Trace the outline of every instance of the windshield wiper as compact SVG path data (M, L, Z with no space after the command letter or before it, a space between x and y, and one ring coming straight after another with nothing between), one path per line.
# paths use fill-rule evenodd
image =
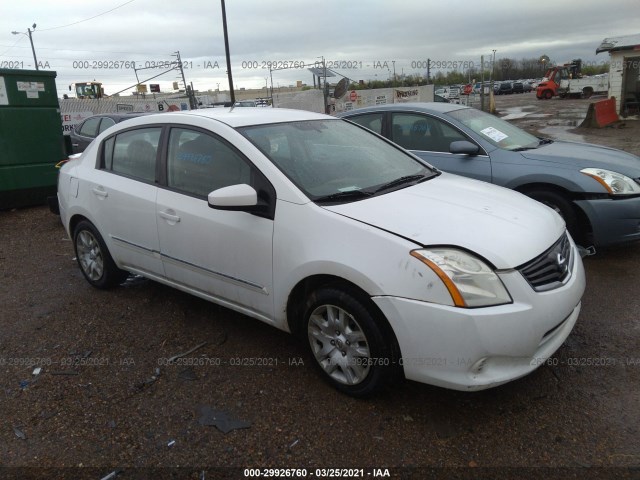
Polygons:
M433 174L428 176L423 174L415 174L413 175L409 175L397 178L387 183L382 185L375 190L374 193L378 193L385 190L414 182L416 183L420 183L434 177L439 174Z
M537 149L539 145L534 145L536 146L524 146L516 148L509 150L515 152L528 150Z
M319 197L314 199L315 202L327 202L347 200L356 200L370 197L374 194L370 191L360 190L355 189L353 190L343 191Z
M554 142L555 141L549 138L542 138L538 137L539 141L537 145L531 145L519 147L511 150L512 151L519 151L530 150L535 149L542 145L550 144Z

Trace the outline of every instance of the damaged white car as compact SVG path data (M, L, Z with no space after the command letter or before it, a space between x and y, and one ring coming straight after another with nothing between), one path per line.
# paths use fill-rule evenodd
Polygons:
M58 191L61 218L73 242L80 268L89 283L99 288L115 287L133 272L246 314L303 338L322 376L337 389L354 396L365 396L401 377L458 390L476 390L495 386L528 374L557 350L570 333L578 317L585 283L582 261L562 219L554 211L518 193L488 184L443 173L375 134L340 119L307 112L278 109L246 108L203 110L140 117L115 126L96 138L79 159L72 160L61 168Z

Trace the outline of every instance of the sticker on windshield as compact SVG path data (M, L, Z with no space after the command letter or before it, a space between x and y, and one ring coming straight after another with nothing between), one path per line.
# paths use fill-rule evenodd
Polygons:
M495 141L495 142L499 142L504 139L508 137L508 135L507 135L493 127L488 127L482 130L481 129L481 133Z

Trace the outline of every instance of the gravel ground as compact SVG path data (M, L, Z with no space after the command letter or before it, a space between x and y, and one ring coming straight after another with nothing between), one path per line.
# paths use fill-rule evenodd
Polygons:
M74 261L72 247L58 219L43 206L0 213L0 478L102 478L116 470L119 478L244 478L243 468L307 468L307 478L330 478L329 468L362 468L362 476L371 478L379 467L400 478L640 478L640 340L639 307L640 245L605 250L585 261L588 280L582 314L572 335L549 363L527 377L498 388L476 393L461 393L409 382L369 400L357 400L341 395L326 385L312 368L310 357L294 338L257 321L142 278L114 290L101 292L87 285ZM584 131L571 123L586 112L586 100L539 101L527 94L497 98L501 114L530 113L512 121L532 131L547 131L548 136L579 135L587 141L620 147L640 155L638 122L627 122L627 128ZM575 119L560 114L575 109ZM170 358L196 349L172 362ZM224 422L234 430L223 433Z

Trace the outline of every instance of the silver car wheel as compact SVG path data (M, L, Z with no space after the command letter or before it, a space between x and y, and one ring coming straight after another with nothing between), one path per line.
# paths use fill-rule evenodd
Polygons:
M326 374L336 381L346 385L355 385L361 383L367 376L370 370L371 362L369 345L363 330L353 316L343 309L333 305L321 305L316 308L310 316L308 323L308 336L313 355Z
M83 230L77 235L76 242L77 256L82 269L86 276L91 280L96 281L100 279L104 272L104 262L100 246L96 238L87 230Z

